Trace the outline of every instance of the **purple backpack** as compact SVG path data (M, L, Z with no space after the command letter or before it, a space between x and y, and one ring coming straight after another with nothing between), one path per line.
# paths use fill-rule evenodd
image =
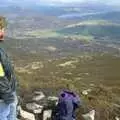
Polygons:
M78 108L80 104L80 100L79 96L74 93L70 91L62 91L59 96L59 100L57 108L58 108L58 112L59 118L58 120L73 120L75 117L75 112L76 108Z

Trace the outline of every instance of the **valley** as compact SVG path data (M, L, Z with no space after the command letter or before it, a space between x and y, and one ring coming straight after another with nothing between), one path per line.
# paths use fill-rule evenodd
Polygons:
M6 50L10 57L14 66L15 71L19 82L19 93L22 97L24 102L28 102L28 96L35 90L39 89L46 92L46 94L58 95L60 91L66 88L67 84L72 85L74 90L78 93L83 101L85 106L84 110L79 110L77 116L79 120L80 114L89 110L94 109L97 111L96 120L115 120L115 116L120 117L120 75L119 73L120 69L119 64L120 66L120 14L119 16L120 11L118 11L114 8L111 9L111 6L102 7L101 5L92 4L92 6L87 9L87 5L82 7L78 6L80 5L57 7L51 7L46 6L30 8L23 8L8 6L7 9L0 12L2 14L7 18L7 27L6 31L5 42L0 45L2 47ZM86 96L82 95L82 91L87 89L91 89L91 92ZM101 13L100 10L107 10ZM75 12L74 16L73 12Z

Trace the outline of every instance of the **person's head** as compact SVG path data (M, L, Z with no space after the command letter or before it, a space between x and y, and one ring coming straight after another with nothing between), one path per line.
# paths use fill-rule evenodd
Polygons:
M5 32L4 32L7 25L6 22L6 18L2 16L0 16L0 42L3 42L4 38L4 36Z
M4 29L2 29L4 28L0 29L0 42L3 42L4 40Z

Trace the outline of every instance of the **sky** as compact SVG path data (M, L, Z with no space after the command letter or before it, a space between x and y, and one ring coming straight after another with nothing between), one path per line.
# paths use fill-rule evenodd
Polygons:
M56 4L58 3L58 4L62 2L64 5L64 3L68 3L81 2L79 3L86 2L96 2L105 4L110 5L120 6L120 0L32 0L35 1L42 3Z
M46 2L52 2L50 3L55 2L59 2L57 1L62 2L68 3L71 2L85 2L90 1L97 2L110 3L118 4L119 3L120 5L120 0L35 0L33 1Z
M25 3L23 2L32 3L36 3L41 4L39 3L48 4L55 4L64 3L68 3L81 2L95 2L108 4L113 5L119 5L120 7L120 0L21 0L23 1L19 0L2 0L5 1L14 2L18 1L16 2L20 2Z

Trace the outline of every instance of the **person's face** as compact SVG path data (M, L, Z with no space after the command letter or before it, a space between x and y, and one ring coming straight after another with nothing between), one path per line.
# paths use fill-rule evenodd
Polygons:
M3 40L4 36L4 30L2 28L0 31L0 40Z

